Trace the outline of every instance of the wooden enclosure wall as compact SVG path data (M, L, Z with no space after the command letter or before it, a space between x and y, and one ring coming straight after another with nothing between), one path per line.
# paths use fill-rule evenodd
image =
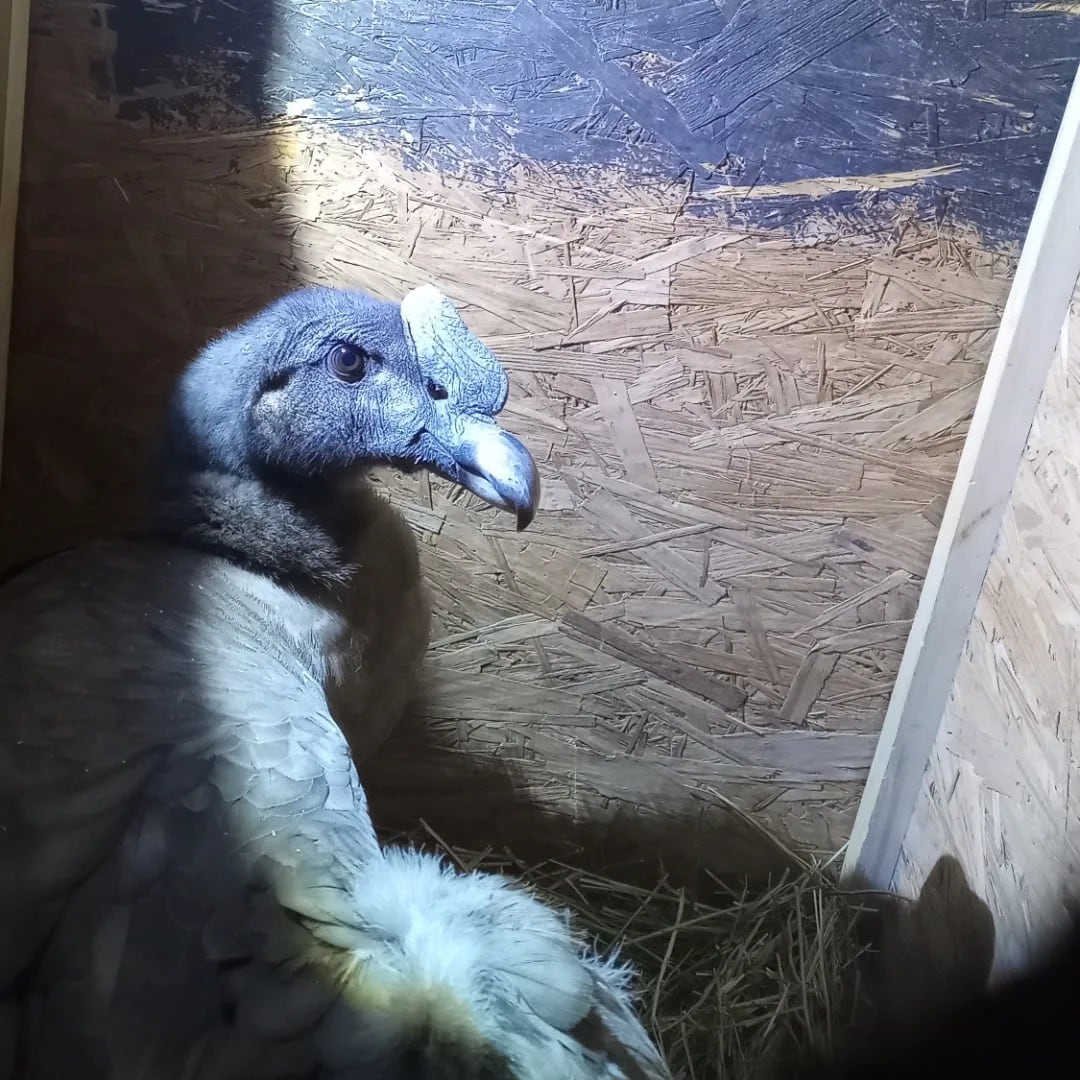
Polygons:
M312 101L293 101L270 119L251 116L217 84L204 85L179 120L162 85L136 87L118 76L117 10L75 1L35 9L0 553L6 562L136 522L142 451L174 372L213 333L299 282L334 282L397 298L420 281L437 281L502 358L513 376L506 421L538 455L545 487L543 513L524 536L436 480L381 479L420 537L439 607L425 700L365 780L384 820L426 819L458 840L545 846L561 835L612 854L624 846L746 871L780 857L760 829L799 849L832 852L847 838L1014 265L970 231L941 229L921 193L860 231L819 201L808 205L795 236L731 221L723 195L699 190L684 177L517 159L507 168L476 163L457 177L409 159L399 143L318 122ZM787 180L761 194L787 206L835 190L860 192L864 204L914 179Z
M1080 292L1078 288L1032 428L998 542L979 599L941 727L903 845L894 885L906 895L917 895L935 862L946 852L957 858L972 892L991 910L996 930L995 966L998 974L1021 969L1061 927L1080 897L1080 566L1077 553L1076 524L1080 491L1080 446L1076 425L1080 412Z
M844 873L858 885L928 897L959 954L986 951L988 970L999 975L1021 969L1054 935L1080 897L1073 800L1076 642L1077 560L1072 536L1078 456L1075 436L1080 260L1080 79L1078 70L1021 256L933 555L846 858ZM990 929L988 944L964 940L984 922Z

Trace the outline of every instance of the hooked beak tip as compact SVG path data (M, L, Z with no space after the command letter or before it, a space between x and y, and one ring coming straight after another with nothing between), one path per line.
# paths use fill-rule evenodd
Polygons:
M520 441L491 421L472 421L467 436L453 453L458 470L457 482L491 505L515 513L518 532L524 531L533 522L539 504L541 488L540 476L532 456Z
M521 532L528 528L533 521L539 504L541 488L540 476L534 461L522 445L518 443L522 452L528 458L527 467L524 471L526 476L525 482L521 487L521 495L512 502L512 507L516 513L517 532Z

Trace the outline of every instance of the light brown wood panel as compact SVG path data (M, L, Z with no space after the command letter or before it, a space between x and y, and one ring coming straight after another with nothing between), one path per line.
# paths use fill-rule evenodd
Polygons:
M779 233L738 232L679 183L524 165L512 178L454 177L404 168L392 146L342 138L301 116L266 126L215 108L210 87L199 125L120 120L119 99L91 79L108 77L115 42L78 3L35 7L20 239L20 301L15 316L0 553L5 562L131 525L137 511L141 456L171 377L209 335L300 282L335 282L393 297L433 279L506 363L514 384L505 420L537 454L545 483L543 510L526 534L427 477L382 480L421 538L438 609L427 699L366 780L378 810L425 817L453 843L496 844L569 832L589 848L618 833L637 849L754 870L777 853L757 830L765 827L791 847L832 853L847 838L1015 261L968 236L944 236L905 217L883 236L848 235L819 221L812 243Z
M910 822L946 706L980 590L998 538L1032 420L1044 392L1052 355L1080 268L1080 88L1078 73L1062 120L993 349L927 573L844 864L845 877L859 886L883 889L893 880L904 834Z
M988 906L995 922L994 972L998 976L1023 968L1068 919L1068 906L1080 900L1080 546L1077 541L1080 500L1080 293L1078 289L1029 435L996 548L981 590L941 727L902 848L894 885L903 893L917 896L929 871L943 854L956 858L973 892Z

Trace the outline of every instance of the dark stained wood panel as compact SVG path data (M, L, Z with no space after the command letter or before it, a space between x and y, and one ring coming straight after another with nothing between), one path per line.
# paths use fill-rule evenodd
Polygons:
M991 242L1016 242L1023 236L1080 50L1080 4L992 0L505 0L176 0L170 3L118 0L86 11L117 39L113 62L95 70L96 84L125 119L198 127L268 120L297 111L343 132L405 147L418 163L457 173L499 174L520 161L623 169L656 177L691 176L696 190L725 196L715 207L745 226L796 225L811 211L850 216L856 224L889 221L905 200L951 224L977 227Z

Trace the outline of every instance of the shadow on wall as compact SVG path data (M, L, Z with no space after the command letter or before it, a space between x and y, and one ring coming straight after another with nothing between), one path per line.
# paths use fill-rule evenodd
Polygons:
M904 1033L913 1026L920 1026L953 1004L973 998L988 988L995 948L995 922L988 906L974 893L958 860L948 854L938 860L923 886L917 901L910 905L893 904L883 910L875 981L882 1013Z
M139 3L111 7L80 3L34 5L32 23L0 527L0 560L5 564L94 535L130 528L136 521L147 437L154 431L166 393L177 371L211 335L260 308L293 282L288 228L280 212L286 179L272 130L255 128L241 106L232 103L224 73L189 70L190 86L136 88L127 73L137 67L131 55L157 34L172 33L172 47L181 57L194 30ZM267 46L262 42L247 53L251 81L258 86ZM113 21L123 17L124 33L117 35Z
M886 897L867 914L863 930L871 950L865 963L865 1013L846 1035L842 1066L851 1058L854 1063L886 1063L917 1045L947 1017L980 997L988 988L995 947L995 927L989 907L972 891L961 865L953 856L941 856L928 877L917 900L912 903ZM834 1066L812 1063L804 1076L824 1079L835 1075Z
M704 897L716 892L710 874L753 885L787 869L796 871L796 863L772 838L737 812L721 813L715 803L702 803L700 813L676 811L667 815L610 801L607 814L596 810L595 802L579 815L571 805L525 800L520 793L537 788L525 777L528 761L460 751L441 740L437 732L414 714L406 717L373 761L360 772L378 826L389 830L411 831L422 818L450 847L477 851L506 848L527 865L553 858L642 887L651 887L665 874L671 885ZM655 794L642 792L642 803L651 806Z
M990 910L973 894L957 861L950 857L939 859L916 904L904 909L886 910L876 929L881 948L872 976L877 1016L868 1016L848 1041L850 1055L836 1065L815 1063L803 1080L861 1080L865 1078L953 1077L965 1074L1006 1077L1059 1075L1073 1054L1080 962L1080 912L1072 889L1062 897L1064 921L1021 969L990 982L996 940Z

